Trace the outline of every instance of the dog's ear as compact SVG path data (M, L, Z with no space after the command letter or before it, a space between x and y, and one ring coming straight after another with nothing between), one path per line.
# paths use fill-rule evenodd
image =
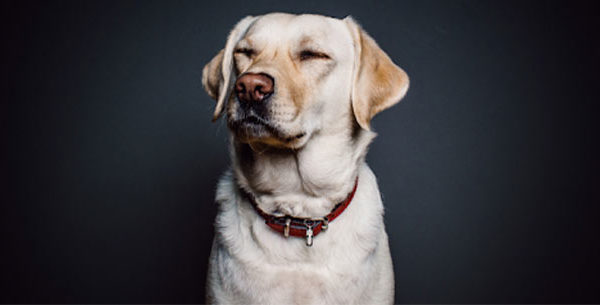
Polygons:
M236 44L245 34L248 29L258 17L248 16L237 23L229 35L225 47L204 67L202 77L202 84L204 88L211 97L217 101L216 107L213 116L213 121L217 120L222 113L225 105L230 95L231 90L233 86L235 75L234 71L233 56L234 49Z
M363 129L370 130L370 121L376 114L392 106L401 100L405 95L409 86L409 79L407 74L391 60L388 56L366 32L356 23L352 17L348 16L344 20L350 31L354 40L355 54L355 64L354 69L352 93L351 93L353 113L358 123Z

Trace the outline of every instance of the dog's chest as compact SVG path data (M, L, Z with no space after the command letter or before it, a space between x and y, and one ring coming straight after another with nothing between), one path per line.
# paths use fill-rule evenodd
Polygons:
M362 294L368 293L369 270L373 268L367 263L358 264L352 267L340 268L330 261L322 264L306 264L272 265L262 261L257 264L238 261L230 266L237 270L231 272L242 276L230 279L231 281L225 286L234 287L239 291L238 300L243 303L264 304L324 304L328 303L349 304L361 298Z
M211 257L211 268L209 288L217 303L224 304L344 304L389 303L380 301L377 296L385 295L389 300L390 294L383 291L393 291L390 285L382 286L382 280L393 284L392 267L381 217L381 204L376 188L369 188L374 179L366 167L361 174L362 192L358 191L352 203L341 216L331 223L327 231L315 236L313 247L306 247L304 239L295 237L284 238L280 233L273 231L247 202L239 194L233 180L227 176L221 182L217 192L217 200L222 206L216 222L216 240Z

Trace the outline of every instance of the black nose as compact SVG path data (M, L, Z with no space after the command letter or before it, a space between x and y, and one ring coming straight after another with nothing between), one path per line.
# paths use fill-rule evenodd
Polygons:
M274 80L270 75L262 73L245 73L236 80L235 87L235 92L239 100L244 102L251 103L249 102L259 103L263 101L274 92Z

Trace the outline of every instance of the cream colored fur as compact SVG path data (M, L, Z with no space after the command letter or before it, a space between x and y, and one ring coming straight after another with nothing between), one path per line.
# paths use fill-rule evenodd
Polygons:
M220 207L215 226L215 237L209 264L207 302L217 304L392 304L394 299L393 267L383 220L383 207L375 176L364 161L368 145L376 135L370 129L370 121L374 115L398 102L408 90L408 77L350 17L343 20L315 15L295 15L277 13L254 17L246 17L234 27L223 50L204 68L202 81L206 90L217 102L214 119L225 113L231 129L232 169L223 176L218 186L216 200ZM328 230L316 236L312 247L307 247L303 238L292 237L286 238L269 228L240 193L240 187L254 195L261 209L269 213L314 218L323 217L352 190L357 175L360 181L354 199L347 209L331 223ZM235 121L243 117L239 103L231 92L237 76L245 73L268 73L275 80L275 91L268 102L270 129L244 127L243 134L235 128ZM319 55L305 57L306 49Z

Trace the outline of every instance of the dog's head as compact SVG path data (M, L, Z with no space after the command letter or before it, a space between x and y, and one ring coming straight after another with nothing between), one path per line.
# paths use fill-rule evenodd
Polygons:
M342 129L352 130L353 124L368 131L373 116L397 103L408 91L409 79L405 72L395 64L367 33L349 16L343 20L315 15L295 15L275 13L257 17L250 16L241 20L230 33L225 47L204 67L202 81L204 88L217 102L213 118L215 121L226 110L228 126L239 141L250 144L257 143L286 148L300 148L317 132L338 132Z

